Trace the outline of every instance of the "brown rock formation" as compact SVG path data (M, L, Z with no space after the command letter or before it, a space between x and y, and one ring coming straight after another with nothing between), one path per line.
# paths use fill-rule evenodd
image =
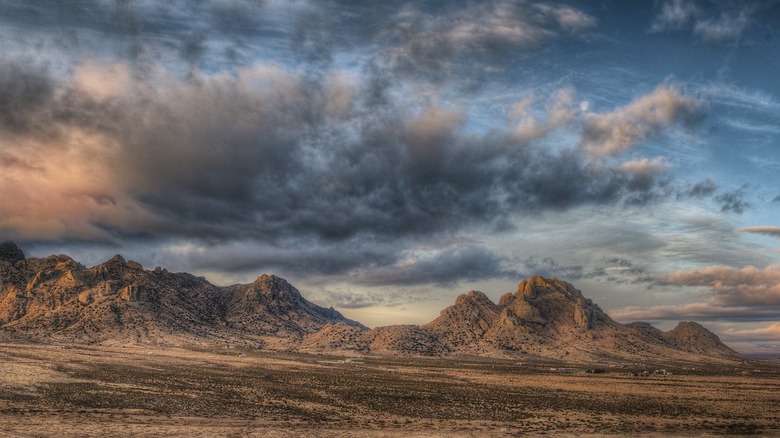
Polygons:
M98 266L87 268L64 255L25 259L23 252L13 243L0 243L0 334L34 339L78 342L184 344L216 342L316 352L346 352L357 354L530 356L580 361L615 359L638 360L667 358L693 361L742 359L712 333L697 323L683 321L674 330L664 332L646 323L618 324L571 284L554 278L532 277L519 283L516 293L505 294L496 305L483 292L471 291L458 297L453 305L442 310L438 318L424 325L400 325L368 329L331 308L324 308L307 301L296 288L283 279L272 275L262 275L250 284L216 287L204 279L185 273L171 273L158 267L151 271L118 255Z

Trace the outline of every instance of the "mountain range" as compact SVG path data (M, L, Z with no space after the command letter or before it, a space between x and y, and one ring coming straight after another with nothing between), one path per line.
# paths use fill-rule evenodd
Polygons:
M147 269L118 255L91 269L62 254L41 258L27 258L13 242L0 243L0 337L42 341L117 344L196 345L220 343L260 348L322 353L393 355L523 357L558 359L568 361L669 359L690 361L741 360L741 356L721 342L716 335L694 322L682 322L666 333L645 322L619 324L568 282L553 278L533 277L521 281L516 292L504 294L496 304L480 291L471 291L458 297L453 305L442 310L438 318L424 325L395 325L370 329L331 308L320 307L306 300L296 288L275 275L261 275L254 283L219 287L189 273L172 273L163 268Z

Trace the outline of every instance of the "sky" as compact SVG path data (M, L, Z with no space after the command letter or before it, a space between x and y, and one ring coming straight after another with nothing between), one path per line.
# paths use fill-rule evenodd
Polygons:
M13 240L31 257L63 253L90 267L119 253L146 266L196 273L219 285L250 282L264 272L285 277L313 302L333 307L369 326L429 322L461 293L479 289L495 300L530 275L554 276L571 282L618 321L646 320L668 330L681 320L697 320L741 352L780 352L780 56L780 2L767 0L513 1L184 0L165 2L146 0L0 0L0 240Z

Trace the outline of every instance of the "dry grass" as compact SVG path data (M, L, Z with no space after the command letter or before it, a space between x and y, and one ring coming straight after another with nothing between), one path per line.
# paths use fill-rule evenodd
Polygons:
M193 350L135 347L59 346L35 344L0 343L0 436L389 436L507 436L518 435L579 436L754 435L777 436L780 432L780 367L763 362L693 370L690 364L667 364L637 368L610 368L606 374L587 374L575 365L567 374L551 371L559 362L518 364L512 361L464 359L364 358L341 364L336 357L223 348ZM675 372L669 376L634 377L631 373L661 367Z

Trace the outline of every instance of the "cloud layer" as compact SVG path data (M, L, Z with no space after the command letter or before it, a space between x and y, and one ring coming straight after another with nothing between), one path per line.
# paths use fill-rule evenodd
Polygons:
M164 68L140 73L127 63L86 61L76 66L71 76L60 80L8 60L0 73L0 91L12 105L0 114L6 140L2 146L3 195L18 201L1 205L3 234L14 239L48 238L105 241L137 235L214 242L250 239L278 247L295 239L319 245L406 240L420 235L430 239L470 229L490 230L508 226L512 218L542 210L561 210L584 204L644 203L651 199L668 167L659 158L609 163L592 156L592 148L610 149L614 137L594 139L591 120L577 120L569 90L561 90L550 96L541 128L528 113L514 109L522 124L484 133L468 133L464 127L469 115L463 108L442 106L422 100L407 109L398 101L376 102L367 83L338 71L315 79L270 63L211 74L195 73L184 79ZM681 111L645 102L671 99L674 106L691 106L678 91L663 87L600 120L599 126L611 133L639 120L639 131L620 143L623 149L654 133ZM567 125L582 131L589 147L548 149L543 142L558 126Z
M701 289L702 293L701 299L697 303L672 306L658 306L640 310L631 308L619 310L614 316L621 319L677 320L685 317L706 320L737 321L768 321L775 320L780 309L780 265L775 264L761 268L750 266L735 268L727 266L710 266L692 270L679 270L661 277L660 283L667 286L692 287Z
M715 44L732 43L739 39L747 28L752 24L754 15L772 4L774 2L751 1L737 2L714 0L699 2L692 0L668 0L660 4L659 10L651 27L651 32L672 32L687 31L701 41Z

